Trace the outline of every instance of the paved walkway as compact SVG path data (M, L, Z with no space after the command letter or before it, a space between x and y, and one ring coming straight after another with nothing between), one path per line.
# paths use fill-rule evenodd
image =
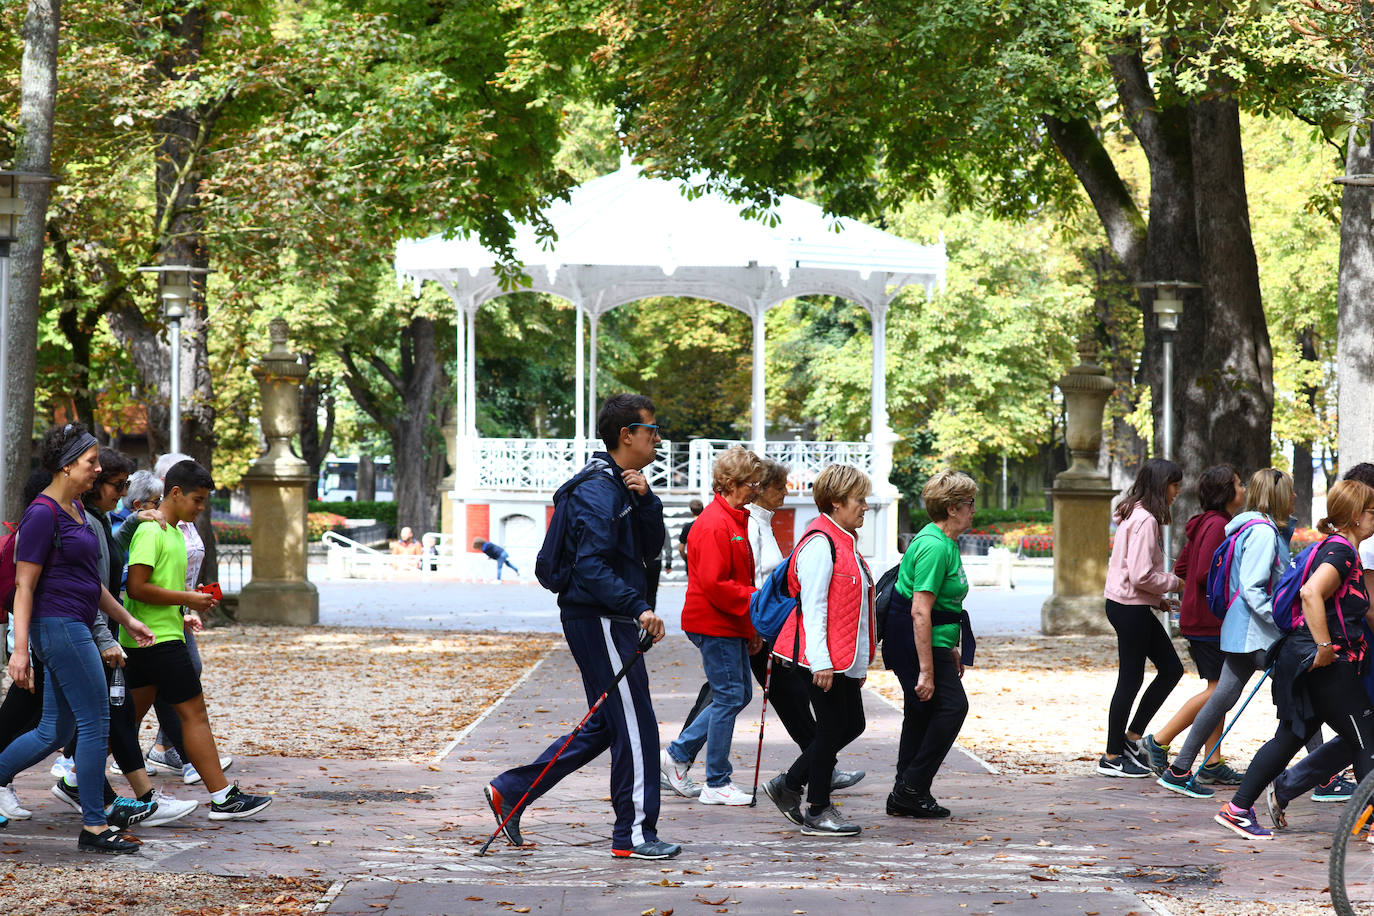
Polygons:
M523 817L522 829L534 846L516 850L498 842L484 859L474 853L495 826L480 796L483 783L506 766L526 761L583 715L582 691L571 657L560 647L432 765L242 758L229 774L254 789L274 791L278 801L259 821L211 823L200 810L179 826L141 830L143 855L100 863L127 870L305 875L333 885L321 909L332 914L453 914L511 912L590 914L695 913L1053 913L1114 914L1166 912L1155 891L1257 901L1323 901L1327 846L1337 807L1300 802L1292 806L1292 828L1276 843L1246 845L1211 823L1212 803L1183 800L1145 781L1106 780L1088 775L1087 762L1059 777L992 774L967 755L955 754L938 780L935 793L956 815L946 822L914 822L882 814L901 714L874 694L865 694L868 729L843 758L844 766L867 768L870 777L841 796L846 815L865 826L860 839L805 838L764 800L757 809L712 807L673 797L665 797L658 832L685 847L680 858L662 863L621 860L609 856L608 760L569 777ZM4 850L27 862L91 862L74 851L76 820L51 798L45 771L33 770L17 783L36 816L0 834ZM647 655L664 741L676 733L701 680L697 653L683 637L674 635ZM758 700L737 727L735 775L746 786L752 779ZM793 753L782 728L770 721L764 749L764 778L784 767ZM1101 702L1094 700L1086 714L1099 715ZM178 795L197 794L175 782Z
M561 632L555 596L530 580L476 583L418 577L389 580L314 580L320 593L321 623L334 626L373 626L415 629L491 629L509 631ZM1051 591L1049 568L1018 569L1016 589L974 588L965 602L978 635L1024 635L1039 634L1041 606ZM686 591L683 584L665 584L659 592L660 611L675 631Z

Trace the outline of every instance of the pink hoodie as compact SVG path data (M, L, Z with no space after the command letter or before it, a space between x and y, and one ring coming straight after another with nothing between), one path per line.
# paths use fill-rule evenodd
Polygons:
M1157 607L1165 593L1180 589L1182 582L1178 577L1167 571L1161 549L1161 529L1157 519L1138 503L1128 517L1119 524L1109 562L1104 593L1106 598L1124 605L1145 605Z

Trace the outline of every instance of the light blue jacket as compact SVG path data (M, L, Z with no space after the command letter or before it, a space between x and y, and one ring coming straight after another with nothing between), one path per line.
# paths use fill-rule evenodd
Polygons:
M1252 526L1239 539L1230 572L1230 585L1235 594L1224 619L1220 635L1220 647L1224 652L1247 653L1268 649L1281 635L1272 618L1272 592L1282 574L1292 564L1289 543L1278 531L1272 519L1262 513L1250 511L1239 514L1228 523L1225 530L1228 536L1250 521L1262 520L1264 524Z

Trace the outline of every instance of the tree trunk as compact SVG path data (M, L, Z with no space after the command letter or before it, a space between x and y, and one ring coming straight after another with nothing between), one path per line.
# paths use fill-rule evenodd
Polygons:
M435 325L432 319L415 315L401 333L399 369L393 369L372 352L364 357L394 393L394 409L370 388L351 350L345 349L340 354L348 370L345 380L354 399L363 410L388 432L392 446L391 469L399 526L410 526L420 533L437 528L439 507L437 489L442 473L442 463L429 460L436 454L442 457L444 450L436 409L436 394L449 385L438 356Z
M311 481L308 487L308 499L315 500L319 498L319 478L326 457L331 450L335 419L335 398L327 383L322 382L315 372L315 358L308 355L304 359L311 372L299 388L299 432L301 457L310 467ZM324 430L320 429L319 414L322 407L325 413Z
M0 330L0 346L5 347L5 376L0 381L6 391L4 416L0 416L0 438L5 444L0 517L17 520L23 512L22 487L29 474L36 379L37 332L46 219L51 187L46 181L23 187L24 211L19 221L18 241L10 247L12 273L6 326ZM15 156L15 170L47 175L51 169L54 113L57 90L57 66L60 0L30 0L22 31L24 46L21 68L20 144Z
M359 502L371 502L376 500L376 471L374 459L366 454L359 457L355 480L355 499Z
M1179 366L1197 368L1179 379L1182 397L1176 399L1188 422L1180 442L1179 456L1193 474L1225 460L1245 472L1272 464L1272 423L1273 403L1272 356L1248 214L1239 110L1235 97L1230 94L1193 101L1189 107L1195 183L1194 190L1201 258L1204 307L1191 333L1180 334Z
M1374 187L1346 183L1343 188L1341 206L1337 333L1338 449L1335 462L1337 469L1374 459L1374 209ZM1374 134L1362 120L1360 130L1352 129L1347 143L1346 176L1374 174Z

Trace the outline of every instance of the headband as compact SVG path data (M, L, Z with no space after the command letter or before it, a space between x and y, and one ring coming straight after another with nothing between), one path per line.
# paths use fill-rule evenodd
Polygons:
M91 447L98 444L96 437L88 432L84 432L68 443L59 457L58 466L65 467L75 461Z

